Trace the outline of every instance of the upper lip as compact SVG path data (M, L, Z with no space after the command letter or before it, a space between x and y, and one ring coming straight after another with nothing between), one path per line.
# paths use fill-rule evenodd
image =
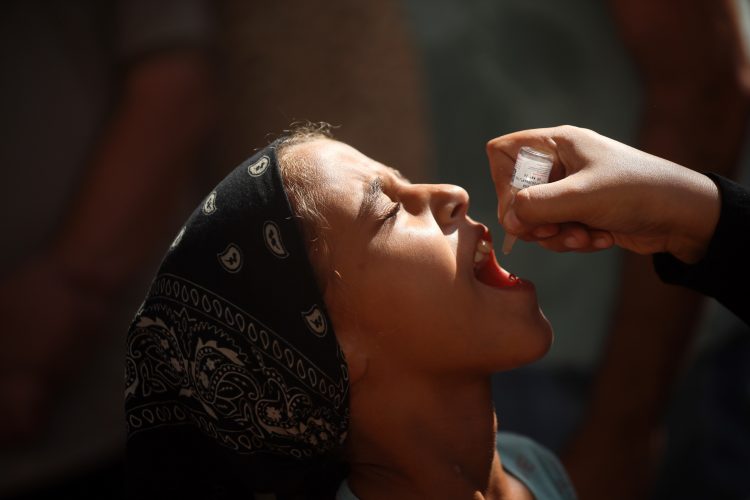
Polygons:
M482 224L481 223L479 224L481 231L481 233L479 239L482 239L492 243L492 239L491 234L488 228Z
M491 243L492 241L491 234L488 228L483 224L472 221L472 229L474 232L474 238L472 238L472 244L468 251L467 259L468 259L473 277L475 272L474 256L477 246L480 240L484 240Z

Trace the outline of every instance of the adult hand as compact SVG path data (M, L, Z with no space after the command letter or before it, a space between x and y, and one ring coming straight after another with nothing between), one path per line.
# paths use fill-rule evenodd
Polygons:
M528 241L538 241L542 246L557 251L593 251L617 245L640 254L668 252L686 263L694 263L702 259L719 218L720 198L717 186L706 176L600 135L592 131L569 126L515 132L492 140L487 145L492 176L498 197L498 217L506 231ZM518 192L511 205L510 184L515 159L521 146L529 146L551 153L555 158L549 184L529 187Z

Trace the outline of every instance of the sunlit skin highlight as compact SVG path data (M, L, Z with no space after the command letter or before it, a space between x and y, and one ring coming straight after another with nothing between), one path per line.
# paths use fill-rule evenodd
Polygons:
M367 157L347 145L328 139L317 139L290 147L289 158L316 170L315 187L328 227L322 230L328 252L325 300L348 363L351 383L351 425L347 447L351 489L361 498L531 498L524 486L503 471L494 443L497 425L491 399L490 374L532 362L548 352L553 332L538 305L532 284L500 288L482 283L475 277L474 258L479 239L486 238L486 228L468 217L469 197L463 189L453 185L412 184L396 171Z

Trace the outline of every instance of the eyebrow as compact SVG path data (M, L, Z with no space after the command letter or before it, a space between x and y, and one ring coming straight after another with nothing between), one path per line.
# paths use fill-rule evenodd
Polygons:
M390 170L401 180L406 182L410 182L410 180L398 170L394 168L390 167L386 167Z
M363 195L357 218L362 219L368 218L372 216L376 213L377 203L379 197L382 192L382 187L383 183L382 178L378 177L377 176L364 185Z

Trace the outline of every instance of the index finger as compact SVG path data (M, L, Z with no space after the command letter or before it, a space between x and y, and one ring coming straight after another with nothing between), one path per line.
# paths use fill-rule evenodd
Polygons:
M548 128L531 129L515 132L498 137L489 141L486 146L487 153L493 173L493 180L495 173L495 166L508 173L503 178L509 184L511 177L513 165L521 147L526 146L551 154L554 162L553 168L550 178L550 182L564 177L564 172L558 156L558 147L556 139L564 134L560 131L565 127L552 127ZM506 166L509 161L510 169Z
M559 127L547 128L526 130L504 135L491 140L485 145L490 165L491 174L498 199L498 217L501 221L512 200L510 192L512 178L515 161L521 147L526 146L551 154L553 158L553 167L550 176L550 182L564 177L564 170L559 161L556 143L554 137Z

